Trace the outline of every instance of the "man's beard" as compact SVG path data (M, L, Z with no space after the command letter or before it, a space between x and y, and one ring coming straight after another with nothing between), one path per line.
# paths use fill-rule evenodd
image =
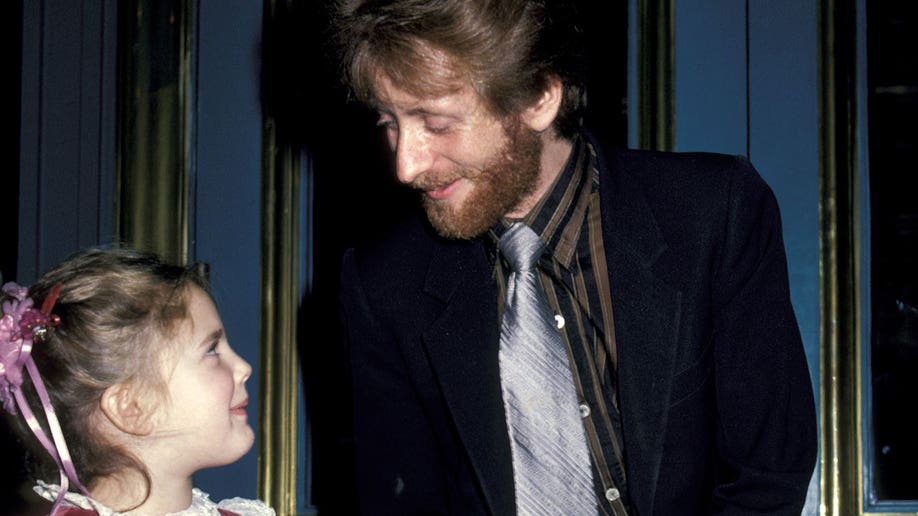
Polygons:
M443 237L454 239L470 239L482 234L494 225L509 212L519 205L524 198L535 190L541 166L542 141L539 134L517 123L505 127L506 140L494 161L478 172L458 168L432 177L429 173L420 177L411 185L424 190L443 186L461 178L467 179L475 186L459 206L450 205L444 200L436 200L422 193L423 205L432 226Z

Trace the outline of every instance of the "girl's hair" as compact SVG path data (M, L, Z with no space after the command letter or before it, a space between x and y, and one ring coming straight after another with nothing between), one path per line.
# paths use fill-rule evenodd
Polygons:
M52 312L61 318L59 324L38 344L34 345L31 355L46 387L67 441L77 473L84 485L91 486L95 480L132 469L146 479L148 494L150 478L146 467L127 450L111 442L96 429L102 395L107 388L120 383L127 384L140 393L162 399L167 395L163 370L165 347L181 321L187 318L187 292L193 284L207 291L205 279L195 268L168 264L153 255L125 249L93 249L76 254L43 275L29 290L29 295L39 306L55 285L61 283L62 289ZM36 473L47 479L57 474L57 467L51 460L29 464L40 468ZM33 411L40 412L41 404L29 382L24 382L23 391ZM28 429L20 428L21 432L30 435Z

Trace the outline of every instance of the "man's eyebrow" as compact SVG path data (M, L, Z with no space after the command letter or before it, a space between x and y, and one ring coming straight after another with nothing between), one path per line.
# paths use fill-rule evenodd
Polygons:
M403 115L415 117L423 117L427 116L436 117L459 118L456 114L446 111L446 110L424 105L419 105L406 109ZM390 116L395 116L395 109L393 109L389 106L377 103L373 107L378 113Z
M406 111L406 114L413 116L451 116L442 112L436 111L426 107L419 106L419 107L412 108Z

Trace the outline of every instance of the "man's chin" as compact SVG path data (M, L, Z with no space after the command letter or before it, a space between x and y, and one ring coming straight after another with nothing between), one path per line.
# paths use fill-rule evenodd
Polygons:
M472 239L484 233L499 220L500 215L492 216L481 211L477 211L464 206L457 210L445 204L425 199L424 208L429 222L436 232L441 236L448 239L461 240Z
M422 198L425 211L432 226L441 236L450 239L471 239L483 234L535 190L540 169L541 141L537 133L519 131L494 162L473 176L468 174L455 174L456 178L463 177L468 179L462 191L455 191L446 198L438 200L426 195Z

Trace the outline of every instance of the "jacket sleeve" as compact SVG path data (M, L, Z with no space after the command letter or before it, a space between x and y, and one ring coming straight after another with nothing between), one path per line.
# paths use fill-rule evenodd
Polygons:
M816 459L816 415L811 381L796 319L790 302L787 266L778 207L771 190L744 159L741 171L732 178L729 192L728 211L719 257L716 261L712 286L716 380L715 391L718 416L716 442L719 459L715 475L714 506L722 514L800 514Z

